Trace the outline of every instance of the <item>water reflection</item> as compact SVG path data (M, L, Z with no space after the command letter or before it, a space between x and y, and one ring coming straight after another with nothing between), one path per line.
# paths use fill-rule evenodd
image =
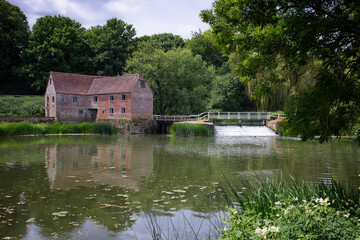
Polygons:
M206 236L210 229L215 231L216 227L209 227L202 216L220 213L214 204L221 204L219 181L225 176L229 178L254 179L259 176L274 178L282 174L292 175L297 179L316 181L320 178L324 179L335 178L359 184L360 160L360 148L351 142L343 141L335 141L320 145L314 142L303 142L275 137L235 137L193 138L171 138L167 136L142 136L120 137L86 136L61 136L63 137L24 138L9 138L0 142L0 239L8 237L23 239L69 239L85 237L95 239L151 239L149 218L145 211L151 211L162 228L166 229L170 239L180 233L186 239L196 238L188 230L199 227L199 236ZM59 216L58 212L64 212L64 216Z
M47 146L45 150L45 165L47 173L49 177L50 185L50 189L69 189L79 187L92 187L98 185L108 185L126 188L126 189L139 190L139 184L143 178L147 178L151 175L153 167L153 144L145 139L135 138L125 139L117 144L107 145L102 144L96 145L65 145L59 144Z

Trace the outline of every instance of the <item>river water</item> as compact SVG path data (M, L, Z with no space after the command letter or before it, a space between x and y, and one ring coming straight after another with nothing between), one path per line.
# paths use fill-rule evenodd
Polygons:
M360 186L360 147L351 140L336 140L323 144L312 142L302 142L296 139L288 139L275 136L225 136L225 133L209 138L174 138L164 135L152 135L121 137L117 136L58 136L36 137L16 137L0 139L0 238L35 239L152 239L154 231L169 239L202 239L209 235L216 238L216 228L221 227L218 206L222 205L222 200L218 198L219 184L224 177L239 179L255 179L261 176L275 178L280 175L290 175L297 179L311 182L333 178L349 181L356 186Z

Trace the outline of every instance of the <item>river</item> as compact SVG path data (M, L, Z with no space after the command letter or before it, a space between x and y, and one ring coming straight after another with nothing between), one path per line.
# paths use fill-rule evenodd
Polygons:
M140 136L61 136L0 138L0 239L33 239L152 239L154 234L161 234L165 238L193 239L217 236L216 228L221 226L220 220L222 200L218 197L221 190L219 184L224 178L247 179L256 179L262 176L275 178L280 175L289 176L311 182L333 178L351 182L354 186L360 186L360 147L351 140L336 140L323 144L310 141L306 142L274 136L218 136L206 138L174 138L164 135L144 135Z

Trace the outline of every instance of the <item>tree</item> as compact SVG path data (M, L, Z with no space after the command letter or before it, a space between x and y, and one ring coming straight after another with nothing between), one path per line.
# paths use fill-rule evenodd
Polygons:
M202 33L201 31L192 33L192 37L190 40L186 41L185 47L189 49L196 55L200 55L204 61L208 63L208 65L212 65L217 68L220 68L224 62L225 62L229 59L223 55L220 48L214 44L212 39L211 36L211 30L206 31L208 32Z
M159 43L155 44L151 42L145 42L140 45L138 50L134 53L132 58L128 60L126 69L130 73L138 73L144 76L148 81L154 93L154 110L156 114L191 114L200 113L206 110L206 106L209 100L210 83L214 77L214 69L206 66L199 55L194 56L190 50L179 48L165 52Z
M93 27L87 31L87 34L93 54L92 59L92 65L93 67L92 72L97 75L104 75L109 76L122 75L126 64L126 60L130 57L135 48L135 42L134 37L136 32L132 25L128 24L121 20L116 18L108 19L104 26L99 26Z
M286 80L276 72L277 67L291 71L296 75L297 70L315 60L321 62L321 66L314 78L315 84L296 94L291 102L287 113L288 119L288 126L294 134L299 134L304 140L320 135L320 142L329 139L331 135L341 135L343 131L352 126L359 123L360 115L360 84L359 80L360 30L360 6L356 0L321 0L317 1L305 0L301 1L289 0L278 1L274 0L225 0L214 2L212 10L202 10L201 16L203 20L211 25L215 41L226 53L235 53L239 56L240 62L236 69L243 81L248 82L256 78L260 72L266 72L263 82L259 92L266 92L271 91L271 86Z
M146 35L139 38L138 39L138 43L140 44L143 42L147 42L149 41L155 44L157 43L163 50L165 52L176 49L176 48L180 48L184 47L185 43L184 39L181 36L172 34L173 33L163 33L159 34L156 34L149 36Z
M19 78L17 74L22 63L22 54L27 44L30 32L26 16L24 14L19 7L11 4L5 0L0 0L0 71L0 85L1 83L0 93L18 93L23 91L19 88L23 88L25 84Z
M32 88L38 93L44 93L49 75L49 71L57 71L79 73L87 73L89 66L89 55L90 49L87 42L84 29L81 24L67 17L61 16L46 16L38 19L34 25L30 36L28 48L25 50L26 58L26 65L24 69L32 81Z

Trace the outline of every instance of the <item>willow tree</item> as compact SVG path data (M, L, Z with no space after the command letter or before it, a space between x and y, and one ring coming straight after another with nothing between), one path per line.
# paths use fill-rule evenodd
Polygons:
M258 89L258 93L265 93L272 90L272 85L286 81L276 71L279 67L296 73L298 69L308 64L315 59L321 62L321 66L313 78L314 84L296 94L290 102L290 106L287 112L289 127L293 134L299 134L304 140L320 135L320 141L328 140L331 135L340 135L350 127L359 123L360 113L360 83L359 79L360 45L360 7L357 0L320 0L316 1L308 0L299 1L291 0L223 0L214 2L212 9L202 11L201 16L204 21L210 24L217 44L228 53L235 53L239 56L240 62L236 68L236 72L246 81L253 81L261 70L267 73Z

